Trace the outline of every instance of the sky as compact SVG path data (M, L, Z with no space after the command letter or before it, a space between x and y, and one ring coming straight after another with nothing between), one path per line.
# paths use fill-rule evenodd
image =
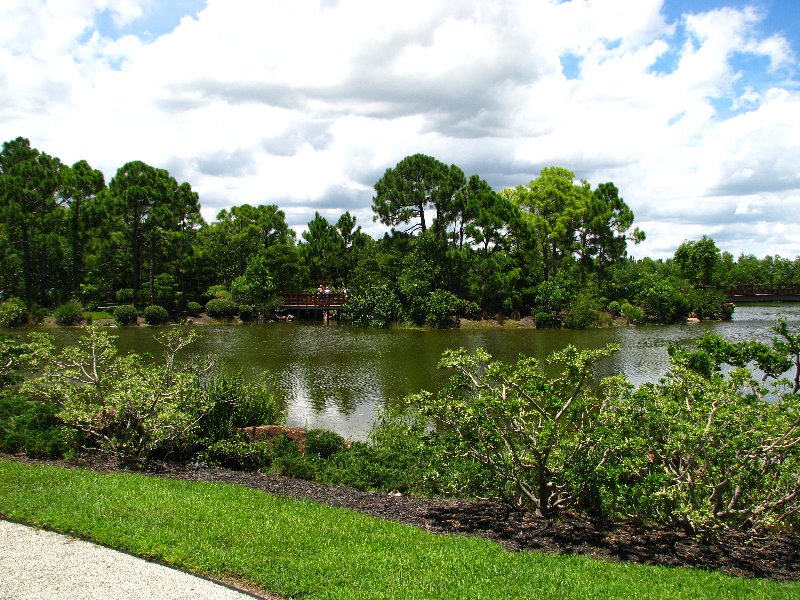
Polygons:
M211 222L222 208L244 204L277 204L298 233L317 211L332 222L348 210L368 234L379 236L387 229L372 219L373 183L406 156L422 152L488 181L497 190L529 183L547 166L565 167L593 186L615 182L648 240L628 250L635 257L669 258L682 242L710 235L721 249L734 254L800 256L800 4L795 0L403 0L1 0L0 5L0 142L26 136L33 146L70 164L85 159L109 179L126 163L137 159L166 170L199 193L204 218Z

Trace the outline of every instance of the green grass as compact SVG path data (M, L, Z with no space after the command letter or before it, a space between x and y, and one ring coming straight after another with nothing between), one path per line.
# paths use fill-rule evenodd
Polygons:
M642 566L593 560L575 556L554 557L531 552L511 553L483 539L428 534L418 529L311 502L289 500L239 486L179 481L129 474L111 474L28 465L0 459L0 514L53 530L78 534L105 544L219 579L243 579L284 598L535 598L539 600L550 598L800 598L800 585L734 578L708 572Z
M90 317L94 320L105 319L112 319L114 318L112 313L104 311L83 311L83 318L86 319Z

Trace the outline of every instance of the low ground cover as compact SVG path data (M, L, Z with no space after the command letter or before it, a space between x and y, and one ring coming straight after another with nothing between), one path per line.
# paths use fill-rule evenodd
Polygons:
M735 578L712 572L644 566L591 559L579 556L550 556L533 552L513 553L485 540L466 536L439 536L411 527L312 502L292 500L238 485L179 481L128 473L108 473L20 463L0 458L0 516L29 522L42 527L82 535L101 543L217 578L247 581L260 589L286 597L327 598L531 598L653 598L708 598L731 597L793 598L800 592L799 584Z

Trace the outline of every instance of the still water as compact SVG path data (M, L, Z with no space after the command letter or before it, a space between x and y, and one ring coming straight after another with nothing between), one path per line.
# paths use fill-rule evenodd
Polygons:
M203 327L202 338L194 345L194 352L210 356L215 362L252 377L268 377L283 392L288 409L288 425L331 429L346 437L364 439L378 409L420 389L437 390L449 374L436 368L437 363L444 349L462 347L473 350L483 346L494 358L512 361L521 353L541 358L569 344L582 348L599 348L610 342L619 343L623 348L598 366L600 376L622 372L635 384L656 380L668 370L667 347L673 342L690 343L708 330L732 341L751 339L767 341L773 336L769 328L782 315L796 327L800 324L800 304L739 305L731 322L573 330L504 329L431 331L362 329L343 325L324 326L310 323L280 323L259 325ZM113 329L121 349L160 354L160 346L153 340L154 328ZM81 330L59 329L54 331L58 345L74 343Z

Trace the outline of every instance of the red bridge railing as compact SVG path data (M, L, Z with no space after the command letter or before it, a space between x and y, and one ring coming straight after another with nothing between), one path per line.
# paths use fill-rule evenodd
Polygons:
M283 292L280 294L284 308L335 308L340 307L347 302L347 295L339 293L333 293L327 294L315 292Z

